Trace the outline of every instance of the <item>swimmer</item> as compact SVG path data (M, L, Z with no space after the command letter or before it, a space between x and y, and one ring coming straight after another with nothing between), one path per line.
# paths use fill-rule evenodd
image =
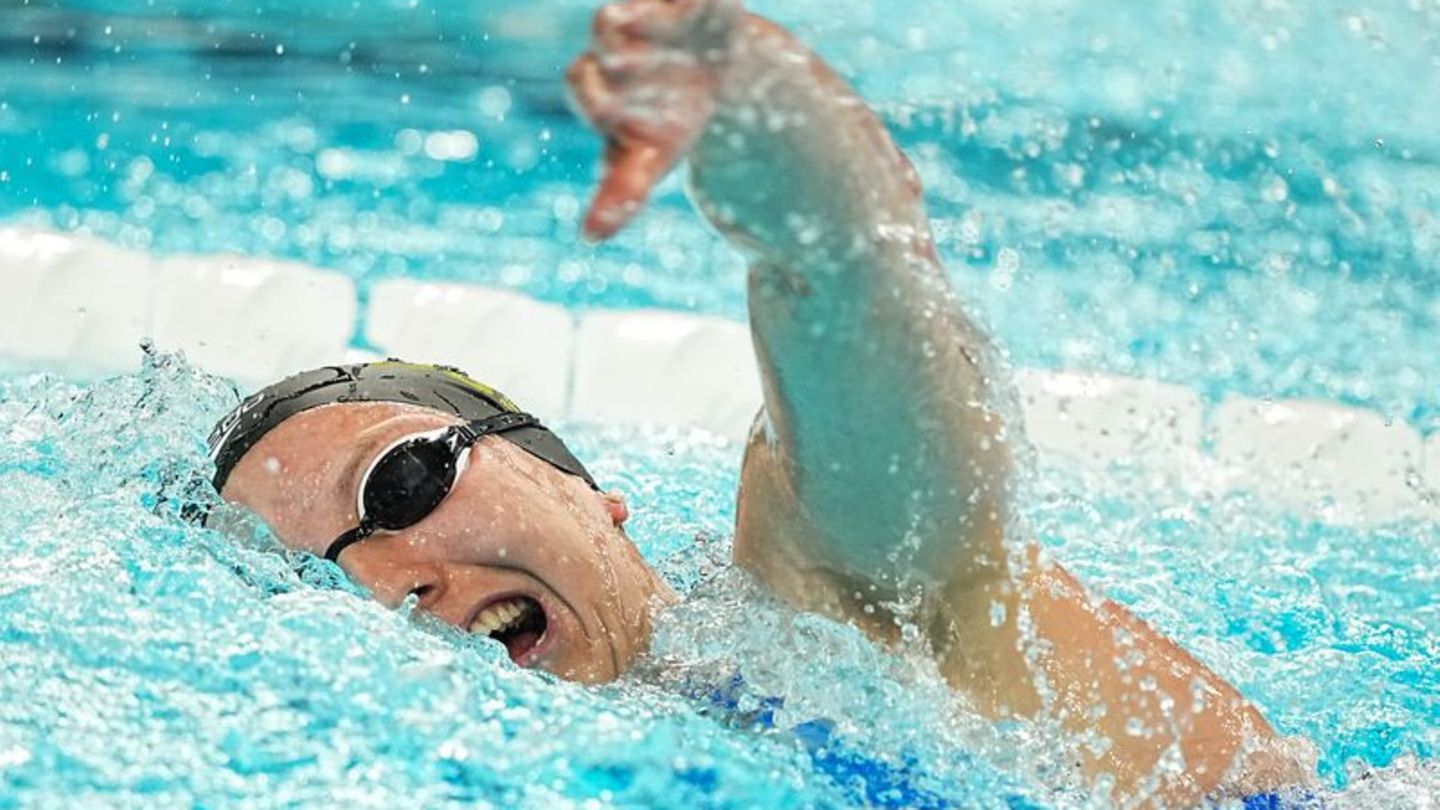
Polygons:
M764 405L746 447L738 499L733 560L794 607L853 624L883 645L898 645L902 623L918 627L946 681L991 719L1032 718L1060 725L1081 741L1073 755L1092 779L1106 775L1118 803L1184 807L1210 799L1250 797L1307 782L1310 776L1254 706L1214 672L1121 606L1097 597L1023 536L1010 536L1014 466L1003 382L985 335L963 316L934 247L917 174L872 111L829 67L781 27L746 12L738 0L626 0L598 11L591 48L567 75L579 113L606 138L605 174L583 226L588 238L608 239L640 212L653 186L683 161L699 213L749 258L749 318L763 379ZM678 598L644 561L624 529L631 510L620 494L603 491L559 439L504 396L452 370L393 362L318 370L277 384L246 400L211 436L222 497L258 513L286 546L330 559L386 605L416 597L419 608L450 624L503 641L515 663L584 683L613 681L645 653L656 617ZM901 617L889 611L913 594L913 611Z

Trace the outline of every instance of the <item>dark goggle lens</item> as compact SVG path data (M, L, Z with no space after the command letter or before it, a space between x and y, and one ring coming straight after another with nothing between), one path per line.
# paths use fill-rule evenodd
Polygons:
M399 530L416 524L436 509L448 494L454 483L458 452L442 439L415 439L392 449L375 465L364 486L363 501L365 519L374 529Z

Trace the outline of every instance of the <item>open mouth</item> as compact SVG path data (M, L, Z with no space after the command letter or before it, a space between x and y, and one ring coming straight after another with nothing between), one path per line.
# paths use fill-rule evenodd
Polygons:
M485 635L504 644L511 660L518 664L526 663L525 656L539 646L546 636L547 622L545 612L537 601L525 596L514 596L499 599L485 606L471 623L468 629L471 633Z

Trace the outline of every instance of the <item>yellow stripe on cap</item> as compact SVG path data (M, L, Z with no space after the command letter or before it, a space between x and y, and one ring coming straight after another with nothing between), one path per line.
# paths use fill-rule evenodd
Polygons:
M392 359L368 364L370 368L396 367L421 372L437 372L443 374L452 381L465 387L471 388L492 401L504 411L515 413L522 412L518 405L495 389L474 379L455 367L436 364L421 364Z

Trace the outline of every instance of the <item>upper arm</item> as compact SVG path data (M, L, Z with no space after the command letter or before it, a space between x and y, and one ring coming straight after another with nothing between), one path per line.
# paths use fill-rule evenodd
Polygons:
M761 580L777 595L801 609L856 623L876 640L891 641L896 631L894 623L863 606L877 600L869 584L828 563L814 551L827 543L815 522L809 519L804 502L796 496L787 461L779 451L766 412L762 409L748 440L742 468L734 548L734 561Z
M1004 565L999 540L1004 525L1010 462L997 400L997 371L984 336L960 309L936 255L914 172L873 112L824 63L782 32L757 20L740 57L730 64L714 119L691 153L691 189L697 205L712 223L753 259L748 279L750 321L763 381L767 422L762 450L752 441L742 493L739 541L750 558L783 557L787 566L827 571L844 589L857 582L894 588L903 580L951 584Z
M950 586L990 575L1004 567L1002 537L1007 515L1011 460L995 388L1002 384L984 337L956 306L939 269L878 265L848 270L871 281L853 283L844 304L823 300L831 291L773 293L760 288L775 278L752 278L751 313L765 396L765 419L752 434L746 454L737 527L737 559L774 584L781 575L796 580L776 589L816 594L827 586L843 595L824 599L848 603L856 590L888 596L903 583Z

